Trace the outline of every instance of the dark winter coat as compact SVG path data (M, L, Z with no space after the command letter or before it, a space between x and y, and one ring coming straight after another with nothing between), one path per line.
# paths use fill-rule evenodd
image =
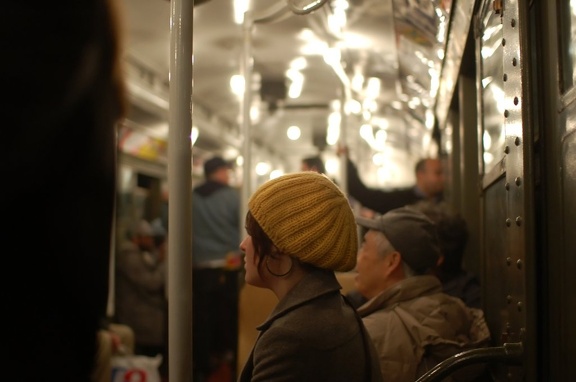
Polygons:
M239 379L240 382L277 381L329 381L333 382L370 381L382 381L375 350L361 322L352 307L345 302L340 292L341 287L332 271L317 270L305 277L280 301L266 321L257 328L260 334ZM372 376L367 380L367 374Z

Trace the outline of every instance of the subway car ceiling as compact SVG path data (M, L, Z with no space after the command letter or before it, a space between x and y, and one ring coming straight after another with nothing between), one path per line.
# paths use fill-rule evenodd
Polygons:
M233 78L242 74L241 65L248 46L253 60L251 81L251 127L255 160L272 160L271 168L286 172L298 170L300 157L320 153L327 159L335 157L335 146L340 138L351 150L351 156L371 170L388 166L386 173L409 176L366 177L367 183L383 186L398 186L411 181L412 167L417 158L438 151L431 135L435 124L434 111L452 1L358 0L307 1L297 0L252 0L249 6L253 23L248 34L243 34L242 15L235 22L235 10L247 6L240 0L208 0L196 2L194 9L193 50L193 127L199 130L192 155L201 158L217 152L232 159L240 155L242 143L242 97L232 91ZM124 0L126 19L126 63L132 107L124 127L157 140L166 140L168 131L168 92L170 56L170 2L165 0ZM295 15L289 8L300 8L321 3L320 7L309 14ZM292 125L299 127L300 139L288 139L287 132Z

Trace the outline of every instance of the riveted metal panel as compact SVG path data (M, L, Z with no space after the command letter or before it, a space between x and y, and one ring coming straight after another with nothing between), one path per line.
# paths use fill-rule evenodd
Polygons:
M520 34L524 26L519 14L518 0L496 1L484 1L480 9L476 32L477 56L481 66L478 83L481 110L479 120L482 130L481 135L484 139L479 143L485 156L480 158L484 171L482 184L484 188L483 199L484 232L483 236L485 264L484 280L488 283L490 289L485 291L487 318L495 344L524 341L527 329L527 304L535 303L526 293L526 187L532 183L526 179L524 141L525 120L522 108L526 93L523 72L524 58L522 54ZM494 366L495 378L516 381L525 380L525 371L521 368ZM500 139L495 146L487 146L486 135Z

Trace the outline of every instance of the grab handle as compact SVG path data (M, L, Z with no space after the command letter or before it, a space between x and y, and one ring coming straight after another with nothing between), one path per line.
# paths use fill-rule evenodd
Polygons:
M462 352L451 357L438 364L419 378L416 382L439 382L457 370L464 367L472 364L485 363L504 363L510 365L521 365L523 356L523 347L522 343L505 343L502 347L497 347L477 349Z

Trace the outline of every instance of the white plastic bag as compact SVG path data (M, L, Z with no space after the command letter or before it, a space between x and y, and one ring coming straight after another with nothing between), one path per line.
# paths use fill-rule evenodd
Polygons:
M120 355L116 356L113 356L111 361L112 365L111 382L161 382L160 374L158 369L162 361L162 356L158 355L154 357L150 357L141 355Z

